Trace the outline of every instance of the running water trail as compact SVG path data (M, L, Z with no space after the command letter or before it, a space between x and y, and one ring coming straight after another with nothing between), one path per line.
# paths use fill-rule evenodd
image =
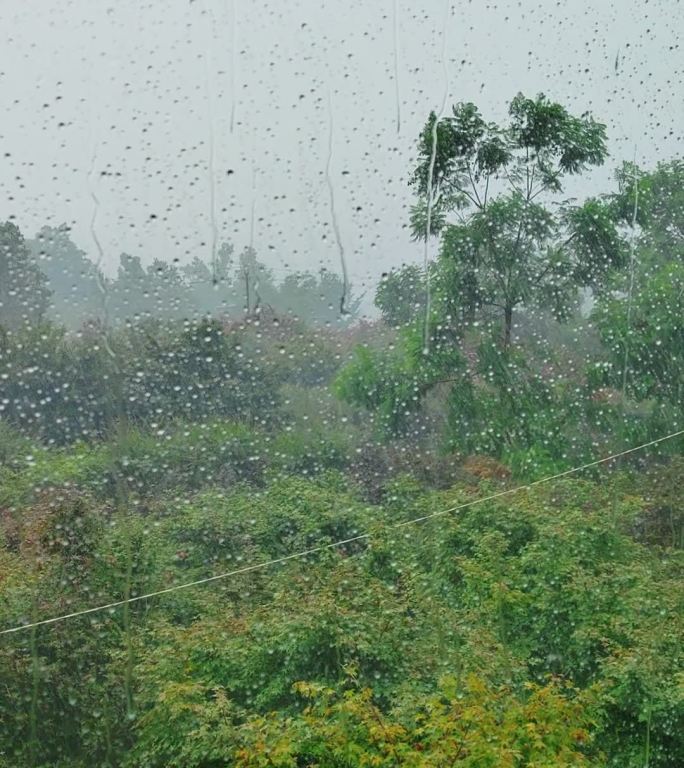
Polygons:
M230 0L230 17L231 39L231 61L230 76L231 98L230 129L230 133L233 134L237 103L236 80L237 58L237 23L236 0Z
M209 202L210 208L209 212L211 235L211 261L212 281L213 287L218 284L217 250L218 232L216 213L216 186L215 163L215 141L214 118L213 91L211 70L213 62L213 46L214 30L213 17L205 3L202 8L207 20L207 44L204 50L205 84L205 95L207 106L208 130L208 156L207 161L209 196Z
M110 332L109 295L102 271L104 252L97 230L97 221L100 210L100 199L96 192L93 179L96 172L98 145L97 139L93 144L90 169L87 178L88 187L93 206L89 228L98 256L95 265L95 276L102 299L103 322L100 335L103 347L113 362L113 376L108 383L113 395L113 404L104 407L111 425L117 424L111 443L112 451L109 462L111 475L114 481L114 495L117 514L123 521L129 513L127 483L121 471L122 449L128 438L128 417L124 399L124 389L122 368L117 355L110 343ZM124 598L122 622L125 637L126 661L124 676L124 687L127 717L131 717L134 711L133 704L133 674L134 660L131 629L130 600L132 585L132 574L133 562L129 527L124 522L125 540L125 565Z
M250 213L250 224L249 251L250 255L255 253L254 248L255 217L257 193L257 169L253 164L252 173L252 193ZM261 303L259 270L257 267L256 271L254 287L255 303L255 313L260 307Z
M97 230L97 222L101 206L95 183L96 169L99 147L99 141L98 132L94 131L93 88L92 80L89 76L88 84L89 126L91 148L91 159L86 178L86 185L93 205L89 225L89 232L97 253L97 258L95 262L95 278L98 290L100 294L102 311L102 341L104 349L116 364L116 355L109 342L108 329L110 324L109 303L109 294L102 268L104 257L104 251Z
M343 278L343 289L340 301L340 314L345 315L349 314L345 306L346 300L348 293L348 273L345 254L340 232L335 205L334 190L330 173L333 155L333 138L334 134L333 119L332 96L329 90L328 93L329 133L328 148L328 154L325 171L325 176L329 194L330 211L333 229L340 260Z
M88 175L88 187L93 206L89 228L90 234L98 255L95 264L95 279L101 296L102 310L103 315L102 342L106 352L116 363L116 355L109 342L108 330L110 325L109 302L109 294L102 271L102 265L104 258L104 251L97 232L97 221L100 209L100 201L93 184L93 180L97 159L97 143L93 149L90 168Z
M635 147L633 166L633 179L634 201L631 225L630 241L629 245L630 255L629 281L628 294L626 333L624 341L625 351L623 363L622 392L622 398L623 410L625 404L629 358L629 336L631 331L631 327L633 296L635 277L635 253L634 242L638 213L638 182L636 160L636 149Z
M446 0L445 9L445 16L442 31L442 44L441 55L445 86L442 104L439 112L436 116L432 129L432 147L428 175L426 228L424 242L424 267L426 287L426 305L424 329L424 346L423 351L425 355L429 354L430 330L431 295L430 273L429 266L429 243L432 221L432 214L434 203L434 169L436 158L438 134L438 125L445 112L450 89L449 76L446 54L447 34L449 15L451 9L450 0Z
M393 0L393 38L394 60L394 75L395 89L396 111L396 130L399 135L401 128L401 116L400 95L399 72L399 64L398 39L399 35L398 26L398 21L399 11L398 4L399 0Z

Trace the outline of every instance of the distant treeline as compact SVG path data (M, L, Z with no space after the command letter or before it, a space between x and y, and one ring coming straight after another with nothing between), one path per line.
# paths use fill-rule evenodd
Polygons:
M187 265L155 259L145 266L140 257L121 253L116 277L109 277L72 241L69 226L43 227L33 239L26 239L14 222L0 224L0 325L11 328L46 319L74 331L90 322L107 320L113 327L146 319L162 321L197 318L208 315L234 318L263 309L301 320L312 325L346 325L357 316L361 297L347 287L344 314L340 313L341 298L345 292L342 277L324 269L317 271L293 271L279 281L271 269L259 260L253 248L246 248L237 256L231 243L224 242L217 250L216 256L205 261L197 256Z

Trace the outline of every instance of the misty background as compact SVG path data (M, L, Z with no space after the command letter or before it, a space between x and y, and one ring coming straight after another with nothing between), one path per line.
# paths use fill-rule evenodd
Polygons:
M684 105L680 92L683 57L677 34L684 21L680 2L500 2L496 3L386 0L382 2L201 0L121 1L1 0L0 21L8 34L0 51L0 92L6 113L0 129L0 219L12 219L29 238L43 227L66 224L76 245L108 275L115 275L122 252L149 266L155 259L183 266L199 258L209 263L224 242L231 242L235 255L251 247L279 281L294 270L340 272L340 244L357 294L367 292L361 308L371 311L373 288L382 273L402 263L423 262L423 245L411 242L407 219L412 193L407 182L414 158L416 138L429 112L463 100L477 103L486 119L500 120L518 90L532 96L541 90L576 114L588 111L607 125L611 158L606 165L567 188L568 197L609 191L614 169L625 159L650 167L681 152Z

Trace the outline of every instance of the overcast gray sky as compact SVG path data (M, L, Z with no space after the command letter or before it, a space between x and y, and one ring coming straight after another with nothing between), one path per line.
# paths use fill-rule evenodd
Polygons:
M430 109L439 109L446 89L449 102L475 100L489 119L501 118L515 92L544 92L579 113L589 109L608 126L612 158L608 165L568 191L578 195L609 189L614 166L634 155L647 166L682 153L684 116L682 85L683 53L676 36L684 29L684 15L679 0L450 1L434 0L43 0L0 0L0 95L5 109L0 127L0 220L13 216L27 236L43 224L70 223L77 243L97 260L90 229L95 194L100 201L95 226L103 247L105 268L112 270L121 251L187 262L195 253L208 255L213 227L239 249L251 242L277 274L294 267L339 269L325 172L328 160L341 236L354 283L371 283L393 264L422 259L421 246L411 243L405 226L411 197L407 184L417 134ZM216 194L212 226L211 187Z

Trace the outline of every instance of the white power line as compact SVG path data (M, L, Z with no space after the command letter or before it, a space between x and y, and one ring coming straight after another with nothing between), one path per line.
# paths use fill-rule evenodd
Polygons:
M323 544L279 558L250 565L230 571L159 590L58 616L0 630L0 635L10 634L37 627L56 623L81 616L114 609L123 605L132 603L194 587L279 564L354 542L370 538L371 534L367 532L355 536L327 544ZM678 431L625 450L529 483L472 500L452 507L395 524L391 528L396 529L422 522L518 492L571 475L680 436L684 436L684 429Z

